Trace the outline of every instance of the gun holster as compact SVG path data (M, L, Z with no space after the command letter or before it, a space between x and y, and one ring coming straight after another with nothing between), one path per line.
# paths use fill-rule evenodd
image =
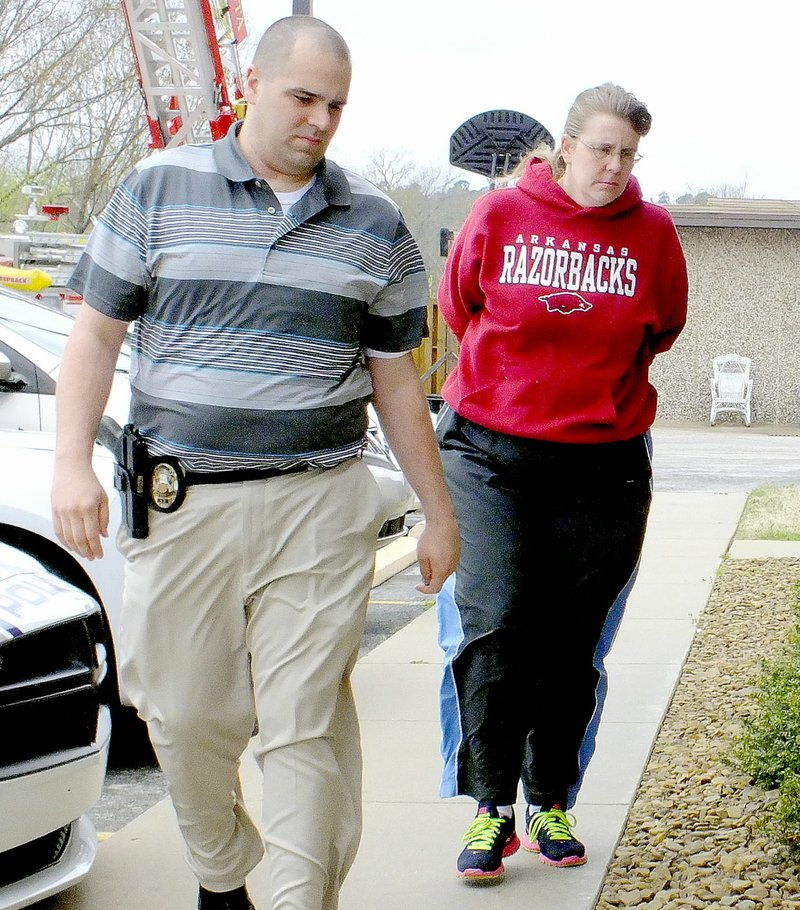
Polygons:
M147 538L149 531L148 511L149 461L146 444L134 426L128 423L123 429L110 417L104 416L101 420L96 439L115 455L114 485L120 495L123 521L132 538Z
M131 423L122 428L110 417L104 415L99 425L97 440L112 452L115 457L114 485L120 494L122 509L122 518L132 538L147 538L149 531L148 510L150 506L161 512L173 512L182 504L186 493L186 478L184 470L177 459L168 456L150 457L146 444L136 428Z

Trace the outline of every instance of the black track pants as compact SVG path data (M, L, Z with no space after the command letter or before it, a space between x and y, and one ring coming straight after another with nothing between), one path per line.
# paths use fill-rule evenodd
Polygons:
M521 779L525 801L537 805L551 799L573 805L594 745L606 690L604 659L613 642L638 565L651 498L650 434L622 442L587 445L552 443L503 435L479 426L448 410L438 425L441 454L462 534L462 556L456 572L438 597L440 643L446 655L441 700L444 768L442 796L466 795L513 805Z

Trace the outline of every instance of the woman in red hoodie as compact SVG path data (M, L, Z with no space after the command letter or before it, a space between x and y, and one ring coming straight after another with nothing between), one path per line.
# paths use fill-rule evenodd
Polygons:
M550 865L571 866L586 862L585 848L572 833L566 810L572 807L593 750L607 683L603 661L614 639L638 566L651 498L651 426L656 410L656 392L647 377L655 355L670 348L686 322L687 268L676 231L667 210L644 201L632 171L652 119L644 104L620 87L604 83L577 96L556 153L539 149L521 165L517 181L480 197L457 237L439 289L439 308L460 342L459 361L442 390L447 407L438 427L441 453L462 533L462 556L456 572L439 596L440 642L446 654L441 699L444 760L442 796L469 795L479 802L456 868L468 882L503 878L503 858L519 849L513 809L520 780L526 807L522 844Z

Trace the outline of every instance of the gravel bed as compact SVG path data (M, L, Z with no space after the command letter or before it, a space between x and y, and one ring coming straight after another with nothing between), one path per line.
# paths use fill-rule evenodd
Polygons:
M765 659L777 656L795 619L792 608L795 582L800 581L800 560L796 559L727 560L718 576L634 802L621 841L613 857L596 910L627 907L643 910L712 910L719 907L752 910L800 910L800 868L786 861L757 825L776 794L762 791L730 763L730 745L745 716L753 711L754 684Z

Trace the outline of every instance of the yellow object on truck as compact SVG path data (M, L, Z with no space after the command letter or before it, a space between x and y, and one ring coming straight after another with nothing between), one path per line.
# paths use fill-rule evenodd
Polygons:
M37 293L49 287L53 282L51 276L40 269L21 269L10 267L0 266L0 285L17 290Z

